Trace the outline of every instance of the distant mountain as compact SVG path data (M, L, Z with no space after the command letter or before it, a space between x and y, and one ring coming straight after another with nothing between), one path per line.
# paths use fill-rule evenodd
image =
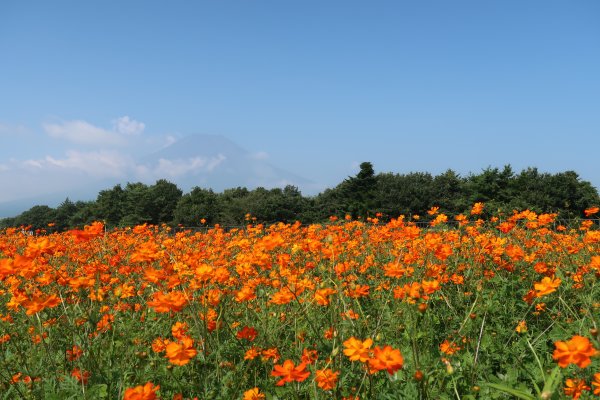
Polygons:
M297 186L301 189L315 187L314 183L302 177L272 165L262 155L251 153L225 137L220 135L192 135L183 138L160 150L136 160L128 159L126 154L122 155L123 162L119 166L119 178L99 178L79 169L54 167L41 169L35 175L24 169L4 173L5 188L15 195L0 202L0 218L14 216L36 205L47 205L56 208L67 196L73 201L95 199L100 190L112 188L116 184L124 185L128 182L141 182L152 185L157 179L165 179L176 184L186 193L196 186L213 189L218 192L240 186L251 189L261 186L266 188L283 187L289 184ZM18 191L19 187L32 189ZM44 192L40 195L32 195L36 192Z
M270 164L259 155L252 154L222 135L193 135L184 138L157 152L139 160L139 166L152 175L161 176L176 183L183 191L188 191L195 186L210 188L217 191L240 186L255 188L260 186L268 188L283 187L289 184L301 187L313 184L309 180Z

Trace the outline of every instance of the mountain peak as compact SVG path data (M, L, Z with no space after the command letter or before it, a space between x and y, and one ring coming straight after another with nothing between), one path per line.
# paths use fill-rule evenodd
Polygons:
M143 164L149 171L160 172L162 167L170 167L171 177L165 168L165 178L177 183L184 190L189 190L195 186L211 188L218 191L233 187L244 186L250 188L261 186L269 188L274 187L280 187L290 184L297 186L308 185L311 181L272 165L266 159L251 153L223 135L195 134L183 138L141 160Z

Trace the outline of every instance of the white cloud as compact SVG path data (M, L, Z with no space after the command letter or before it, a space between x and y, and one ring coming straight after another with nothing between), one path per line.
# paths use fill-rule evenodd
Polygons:
M121 146L126 143L122 136L115 132L109 131L95 126L83 120L75 120L61 123L47 123L43 124L43 128L51 137L63 139L79 144L92 145L100 145Z
M145 124L135 120L127 116L122 116L112 121L113 125L112 130L96 126L84 120L78 120L66 121L58 123L45 123L42 125L45 132L51 137L65 140L82 145L107 146L112 147L128 145L128 138L140 136L145 129Z
M182 159L170 160L161 158L156 166L146 171L156 178L167 177L176 177L184 175L188 173L207 172L211 172L227 158L224 155L220 154L215 157L197 157L186 159Z
M172 135L167 135L165 139L165 144L164 142L163 148L167 147L173 144L178 141L178 138Z
M143 132L145 128L145 124L141 122L132 119L128 116L123 116L113 121L115 131L121 134L130 135L139 135Z
M121 153L114 151L93 151L89 152L73 151L67 151L67 158L58 159L47 155L43 162L49 167L55 167L63 169L67 169L88 174L94 177L104 178L105 177L113 177L117 178L124 177L132 168L134 164L131 158Z
M32 167L35 169L42 169L43 167L42 162L41 162L38 160L27 160L23 162L23 166L26 167Z
M14 160L0 165L0 173L10 174L25 173L47 176L49 181L62 176L76 176L102 179L107 178L130 180L138 180L149 182L164 178L176 178L191 173L210 173L227 158L222 154L212 157L196 157L185 159L168 159L162 158L152 164L137 164L133 158L121 152L105 150L93 151L83 151L71 150L63 157L47 156L41 159L31 159L22 161Z

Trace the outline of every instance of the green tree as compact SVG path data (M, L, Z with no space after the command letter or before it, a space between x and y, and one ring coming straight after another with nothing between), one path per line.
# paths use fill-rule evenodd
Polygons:
M119 226L133 226L148 223L152 223L153 203L152 194L150 188L146 184L139 182L135 183L127 183L127 184L124 190L124 204L122 217L119 222Z
M323 219L332 215L342 216L347 213L354 217L365 216L370 213L374 213L376 208L377 180L372 163L368 162L364 162L360 164L360 170L355 177L349 177L334 188L325 190L323 193L319 194L315 200L316 207L320 209L320 217Z
M486 202L484 203L494 202L498 204L507 204L512 199L514 194L512 189L511 182L514 177L514 173L510 165L506 165L501 172L498 168L493 168L489 167L483 170L481 174L469 176L466 183L471 205L476 202Z
M89 224L97 220L103 221L103 219L98 217L99 213L97 210L97 203L94 201L76 201L75 204L76 210L74 214L69 218L69 227L72 228L76 227L81 228L85 225Z
M433 176L428 173L415 172L407 174L399 174L387 173L378 175L377 195L378 211L389 217L397 217L400 215L423 214L432 206L436 204L436 200L433 196Z
M227 189L219 196L219 209L220 213L219 218L220 223L227 225L241 225L245 223L245 214L249 212L248 199L250 192L246 187L238 187L237 188Z
M584 181L580 181L578 174L573 171L565 171L565 172L554 174L548 179L548 183L545 187L552 201L550 208L561 212L561 216L570 218L582 216L583 210L593 205L599 204L598 191L588 182Z
M247 211L259 221L268 223L283 222L293 222L299 219L302 213L305 202L298 188L294 186L288 185L283 190L279 188L267 189L260 187L250 192L246 199Z
M16 217L14 222L16 226L31 226L31 229L48 229L48 224L54 222L56 218L56 214L54 209L46 205L36 205Z
M175 184L163 179L161 179L148 189L152 204L149 206L150 216L150 221L152 224L171 223L174 218L174 212L183 193Z
M433 178L432 187L432 197L435 205L440 207L444 212L452 215L456 215L462 212L466 209L471 206L465 196L465 182L455 171L448 169L447 171Z
M95 219L103 221L109 227L114 227L118 225L125 214L126 194L120 184L116 184L113 188L100 191L97 197L95 206L93 209Z
M342 197L346 204L346 208L351 215L355 217L360 216L366 216L369 212L373 212L375 207L375 196L377 181L372 163L368 162L364 162L360 164L360 170L355 177L351 177L347 178L342 186Z
M67 197L55 210L55 222L56 224L54 228L58 231L62 231L70 228L70 221L77 211L77 205L73 202Z
M191 192L182 196L179 201L174 211L174 223L189 227L201 225L200 219L205 219L207 225L212 225L218 222L220 209L219 196L210 189L205 189L198 187L194 187Z

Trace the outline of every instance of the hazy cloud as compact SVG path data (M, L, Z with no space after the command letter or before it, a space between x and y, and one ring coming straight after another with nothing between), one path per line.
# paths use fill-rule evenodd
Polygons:
M159 158L157 165L136 165L136 174L141 179L150 179L175 178L186 174L204 172L210 173L220 164L227 159L224 155L220 154L214 157L196 157L185 159L169 159Z
M259 151L261 152L251 153L249 157L252 159L257 160L266 160L269 158L269 154L268 153L264 151Z
M29 167L35 169L42 169L43 167L43 165L41 161L37 160L27 160L23 162L23 166L25 167Z
M49 166L72 170L85 173L95 177L113 177L117 178L125 176L132 166L133 162L130 157L121 153L114 151L93 151L89 152L73 151L68 151L65 158L60 159L49 156L45 158L44 163Z
M132 119L128 116L123 116L113 121L115 131L121 134L130 135L139 135L143 132L145 128L145 124L141 122Z
M2 181L8 180L8 191L11 187L23 183L14 181L10 183L10 174L18 174L27 172L45 176L49 182L61 180L63 176L77 176L100 179L105 178L136 180L151 182L158 179L167 178L175 178L190 173L210 173L227 158L222 154L212 157L195 157L187 159L166 159L162 158L152 164L137 164L133 158L121 152L101 150L97 151L84 151L70 150L62 158L47 156L42 159L31 159L22 161L12 160L8 163L0 164L0 174L4 175Z
M47 123L43 124L43 128L51 137L63 139L79 144L92 145L102 145L121 146L126 143L122 136L117 133L97 127L83 120L75 120L61 123Z
M176 142L177 142L178 138L172 135L167 135L165 138L165 142L163 146L163 148L167 147L171 145Z
M140 136L145 129L145 124L135 120L127 116L122 116L112 121L113 125L112 130L96 126L84 120L75 120L56 123L45 123L42 125L44 130L50 137L67 140L73 143L83 145L108 146L115 147L128 145L128 138Z

